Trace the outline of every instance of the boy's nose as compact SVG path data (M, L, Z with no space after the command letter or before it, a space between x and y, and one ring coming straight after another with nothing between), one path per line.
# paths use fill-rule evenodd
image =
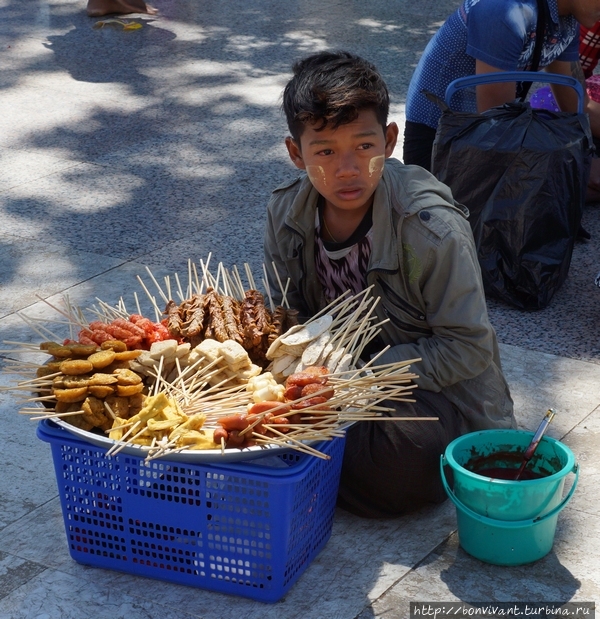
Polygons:
M349 154L345 155L342 154L339 159L337 174L340 178L341 177L355 176L359 174L359 169L356 158L353 154Z

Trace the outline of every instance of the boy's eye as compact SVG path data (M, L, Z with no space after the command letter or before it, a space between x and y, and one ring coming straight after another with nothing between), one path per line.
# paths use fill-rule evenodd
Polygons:
M316 154L319 155L329 155L333 153L334 152L330 149L324 149L322 150L317 152Z
M371 143L364 143L359 146L360 151L361 150L365 150L369 149L373 147L373 144Z

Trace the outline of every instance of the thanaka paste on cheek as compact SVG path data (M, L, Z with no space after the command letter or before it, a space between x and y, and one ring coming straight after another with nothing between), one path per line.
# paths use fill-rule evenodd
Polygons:
M306 172L309 179L313 184L320 182L323 186L327 186L326 177L324 169L322 166L310 165L306 167Z
M385 155L380 155L382 156L377 156L370 159L369 164L368 172L369 178L369 185L370 189L374 189L378 183L381 178L383 172L385 161Z
M370 159L369 164L369 175L370 179L374 174L380 175L383 171L385 160L385 155L380 155Z

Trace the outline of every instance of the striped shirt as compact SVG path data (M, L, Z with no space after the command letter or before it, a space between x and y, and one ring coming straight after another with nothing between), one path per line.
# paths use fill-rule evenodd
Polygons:
M355 295L366 288L366 277L372 245L372 207L367 213L358 227L348 240L342 243L332 243L324 240L321 228L321 219L322 207L320 206L316 213L315 226L315 265L318 278L323 288L325 296L328 302L335 300L349 289Z

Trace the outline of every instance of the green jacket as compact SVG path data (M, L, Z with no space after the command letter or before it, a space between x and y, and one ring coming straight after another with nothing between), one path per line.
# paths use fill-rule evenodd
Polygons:
M368 285L374 284L373 294L381 299L376 309L380 321L389 318L380 335L383 343L392 347L379 359L381 363L420 358L410 369L418 375L418 388L443 393L462 412L465 431L502 427L515 427L512 402L507 384L502 372L495 333L489 321L479 266L466 208L453 200L450 189L419 166L406 166L397 160L388 158L382 178L375 192L373 214L373 244L367 276ZM282 281L290 280L287 296L290 305L311 316L327 304L316 273L314 235L318 193L305 175L275 190L269 203L264 250L271 292L275 303L282 299L272 267L273 262Z

